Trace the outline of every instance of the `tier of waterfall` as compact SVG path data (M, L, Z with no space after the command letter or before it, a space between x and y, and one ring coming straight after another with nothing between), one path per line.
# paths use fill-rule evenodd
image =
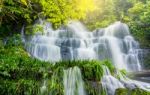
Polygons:
M112 76L109 70L106 66L103 67L104 73L104 75L102 79L102 85L104 90L105 88L106 94L107 95L114 95L116 90L116 89L121 88L125 88L123 83L119 81L119 80Z
M117 70L117 76L119 76L119 79L118 79L111 75L110 71L109 70L106 66L103 67L104 73L104 75L101 82L102 82L102 86L105 90L106 91L106 95L115 95L115 93L116 89L121 88L126 88L131 89L140 88L145 90L150 91L150 84L148 83L138 81L129 79L129 78L123 75L119 72Z
M66 70L64 70L64 81L63 79L64 83L64 95L86 95L84 90L84 86L81 73L80 69L77 67L72 67L74 68L70 68Z
M125 69L128 71L137 71L141 70L140 59L139 61L138 55L139 49L139 45L130 34L129 31L128 27L125 23L117 22L103 29L98 29L93 32L88 31L81 23L76 21L71 21L65 28L61 28L57 30L53 30L50 23L46 23L42 22L41 25L43 25L44 29L44 33L43 34L37 33L36 35L32 36L31 40L28 42L30 43L27 48L27 49L30 53L30 54L36 58L46 61L51 61L53 62L63 60L71 60L76 59L78 60L83 59L81 60L86 59L90 60L92 59L103 60L107 59L112 60L113 63L117 69Z

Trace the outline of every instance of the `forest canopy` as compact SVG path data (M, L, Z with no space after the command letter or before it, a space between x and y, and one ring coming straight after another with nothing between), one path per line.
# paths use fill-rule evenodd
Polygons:
M148 23L149 8L150 4L148 0L79 0L30 0L1 0L0 5L0 22L1 24L6 23L13 21L17 23L24 23L22 22L30 23L41 17L48 19L54 26L56 28L58 28L61 24L65 24L68 20L75 19L82 20L85 22L100 22L95 25L102 27L106 26L112 22L119 20L130 21L128 20L134 19L142 22L147 21ZM100 23L102 24L104 25L100 25Z
M43 17L47 18L50 22L54 24L54 28L55 27L61 26L60 25L65 23L70 19L83 19L86 17L86 13L91 12L97 9L96 5L94 0L80 0L80 2L77 0L1 0L1 4L0 6L1 12L0 10L1 15L0 20L1 24L5 23L9 23L10 21L14 21L17 23L20 21L30 23L36 19ZM18 20L19 19L21 20Z
M66 24L69 20L73 20L74 19L82 21L89 29L93 30L93 29L105 27L112 23L116 21L121 21L128 24L132 33L135 37L137 39L145 46L146 44L146 48L149 44L150 40L149 36L150 36L149 28L150 24L150 1L148 0L0 0L0 34L1 36L10 35L17 32L21 30L22 25L32 25L35 21L36 20L40 18L45 19L52 23L53 27L55 28L59 28L62 24Z

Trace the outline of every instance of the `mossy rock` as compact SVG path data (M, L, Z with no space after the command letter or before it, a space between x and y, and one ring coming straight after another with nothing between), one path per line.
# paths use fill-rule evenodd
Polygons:
M150 95L150 92L137 88L135 89L133 89L130 94L131 95Z
M116 90L115 95L128 95L128 90L125 88L120 88Z
M124 88L119 88L115 91L115 95L150 95L150 92L137 88L136 88L132 90L131 90Z

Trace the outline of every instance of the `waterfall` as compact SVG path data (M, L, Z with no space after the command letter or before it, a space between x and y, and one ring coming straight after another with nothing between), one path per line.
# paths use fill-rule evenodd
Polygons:
M104 66L103 65L104 75L101 82L102 84L102 86L106 92L106 95L115 95L115 93L116 89L120 88L124 88L133 89L137 88L137 87L145 90L150 91L150 84L148 83L138 81L129 79L129 78L121 74L120 74L121 73L117 71L118 76L119 75L120 79L118 79L111 75L110 71L109 71L108 67Z
M82 78L80 69L77 67L72 67L74 68L70 68L66 70L64 70L64 79L63 77L64 85L64 95L86 95L84 90L84 86Z
M47 89L46 84L46 80L44 80L44 82L41 88L40 89L41 94L44 95L44 93L45 93Z
M63 60L86 60L84 59L92 60L94 59L99 60L103 60L107 59L111 60L113 64L117 70L121 70L124 69L129 72L137 71L141 71L142 69L141 64L139 58L139 45L137 41L136 42L130 33L128 27L125 23L117 22L105 28L99 29L97 29L92 32L87 30L80 22L76 21L72 21L64 28L65 27L55 30L53 30L51 24L47 22L40 21L40 23L43 27L44 31L43 34L39 33L38 33L30 38L30 40L26 40L26 48L29 53L34 57L44 61L50 61L55 62ZM104 75L102 79L102 86L105 88L107 95L114 95L117 88L130 88L132 89L136 87L139 87L146 90L149 88L150 84L145 83L133 80L130 79L126 77L122 77L121 79L118 79L112 76L109 71L107 67L104 67L105 74ZM77 67L73 67L75 68L70 68L66 70L64 70L64 95L85 95L84 89L83 82L80 69Z
M139 58L138 57L139 49L139 45L130 34L128 26L126 24L119 22L117 22L107 27L102 29L98 29L92 32L88 31L80 22L76 21L72 21L68 24L66 28L61 28L57 30L53 30L50 23L40 21L40 23L44 28L44 34L42 34L38 33L30 38L32 39L28 41L27 51L31 53L30 54L36 58L46 61L50 61L54 62L62 60L86 59L90 60L94 59L99 60L103 60L108 59L112 61L114 65L117 69L124 69L128 71L139 71L142 69Z
M116 89L121 88L125 88L123 83L119 81L119 80L112 76L109 70L106 66L103 66L104 74L103 78L102 79L102 85L106 92L106 95L114 95L116 90Z

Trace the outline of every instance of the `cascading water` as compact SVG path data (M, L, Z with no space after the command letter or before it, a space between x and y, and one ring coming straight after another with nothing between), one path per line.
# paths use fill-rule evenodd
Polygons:
M112 76L109 70L106 66L103 67L104 73L104 75L102 79L102 85L105 90L107 95L114 95L116 90L116 89L121 88L126 88L124 86L119 80Z
M84 86L82 78L80 69L77 67L73 67L75 68L70 68L66 70L64 70L64 95L86 95L84 90Z
M27 46L27 50L32 56L41 60L54 62L62 60L86 59L90 60L94 59L99 60L103 60L107 59L111 60L114 65L117 69L124 69L127 71L138 71L142 70L142 69L139 58L138 57L139 49L139 45L129 33L129 29L127 25L120 22L117 22L111 25L106 28L100 29L98 29L92 32L89 32L81 23L76 21L70 22L66 28L61 28L57 30L53 30L50 23L43 23L41 20L41 25L43 25L44 29L44 30L43 34L39 33L35 34L37 35L32 36L31 40L27 41L26 40ZM107 73L103 76L102 83L103 86L106 90L108 95L114 95L116 89L119 88L130 87L137 86L143 89L144 89L148 86L150 86L150 84L143 83L136 81L131 80L127 78L123 78L119 80L112 76L111 75L107 69L105 67ZM64 81L65 95L75 95L73 91L78 91L75 93L81 93L76 95L85 95L83 88L83 85L81 75L79 68L75 67L67 70L64 70ZM73 86L77 85L77 88Z
M134 80L132 80L121 74L119 73L121 72L117 72L117 75L121 78L119 79L118 79L111 75L110 71L109 70L106 66L103 67L104 73L104 75L102 79L102 85L106 92L106 95L114 95L116 90L116 89L120 88L124 88L133 89L137 88L137 87L145 90L150 91L150 84L148 83L138 81Z
M88 32L84 26L79 22L75 21L76 22L71 22L69 23L67 28L65 29L59 29L55 31L51 28L51 24L49 23L42 24L44 28L44 35L38 34L34 36L33 36L30 42L30 46L27 47L27 49L30 53L32 55L35 57L45 61L53 61L79 59L96 59L101 60L108 59L112 60L113 63L117 69L125 69L128 71L137 71L141 70L141 67L140 62L138 58L138 51L139 47L138 44L131 35L130 36L129 30L127 25L120 22L117 22L104 29L95 30L94 32Z

